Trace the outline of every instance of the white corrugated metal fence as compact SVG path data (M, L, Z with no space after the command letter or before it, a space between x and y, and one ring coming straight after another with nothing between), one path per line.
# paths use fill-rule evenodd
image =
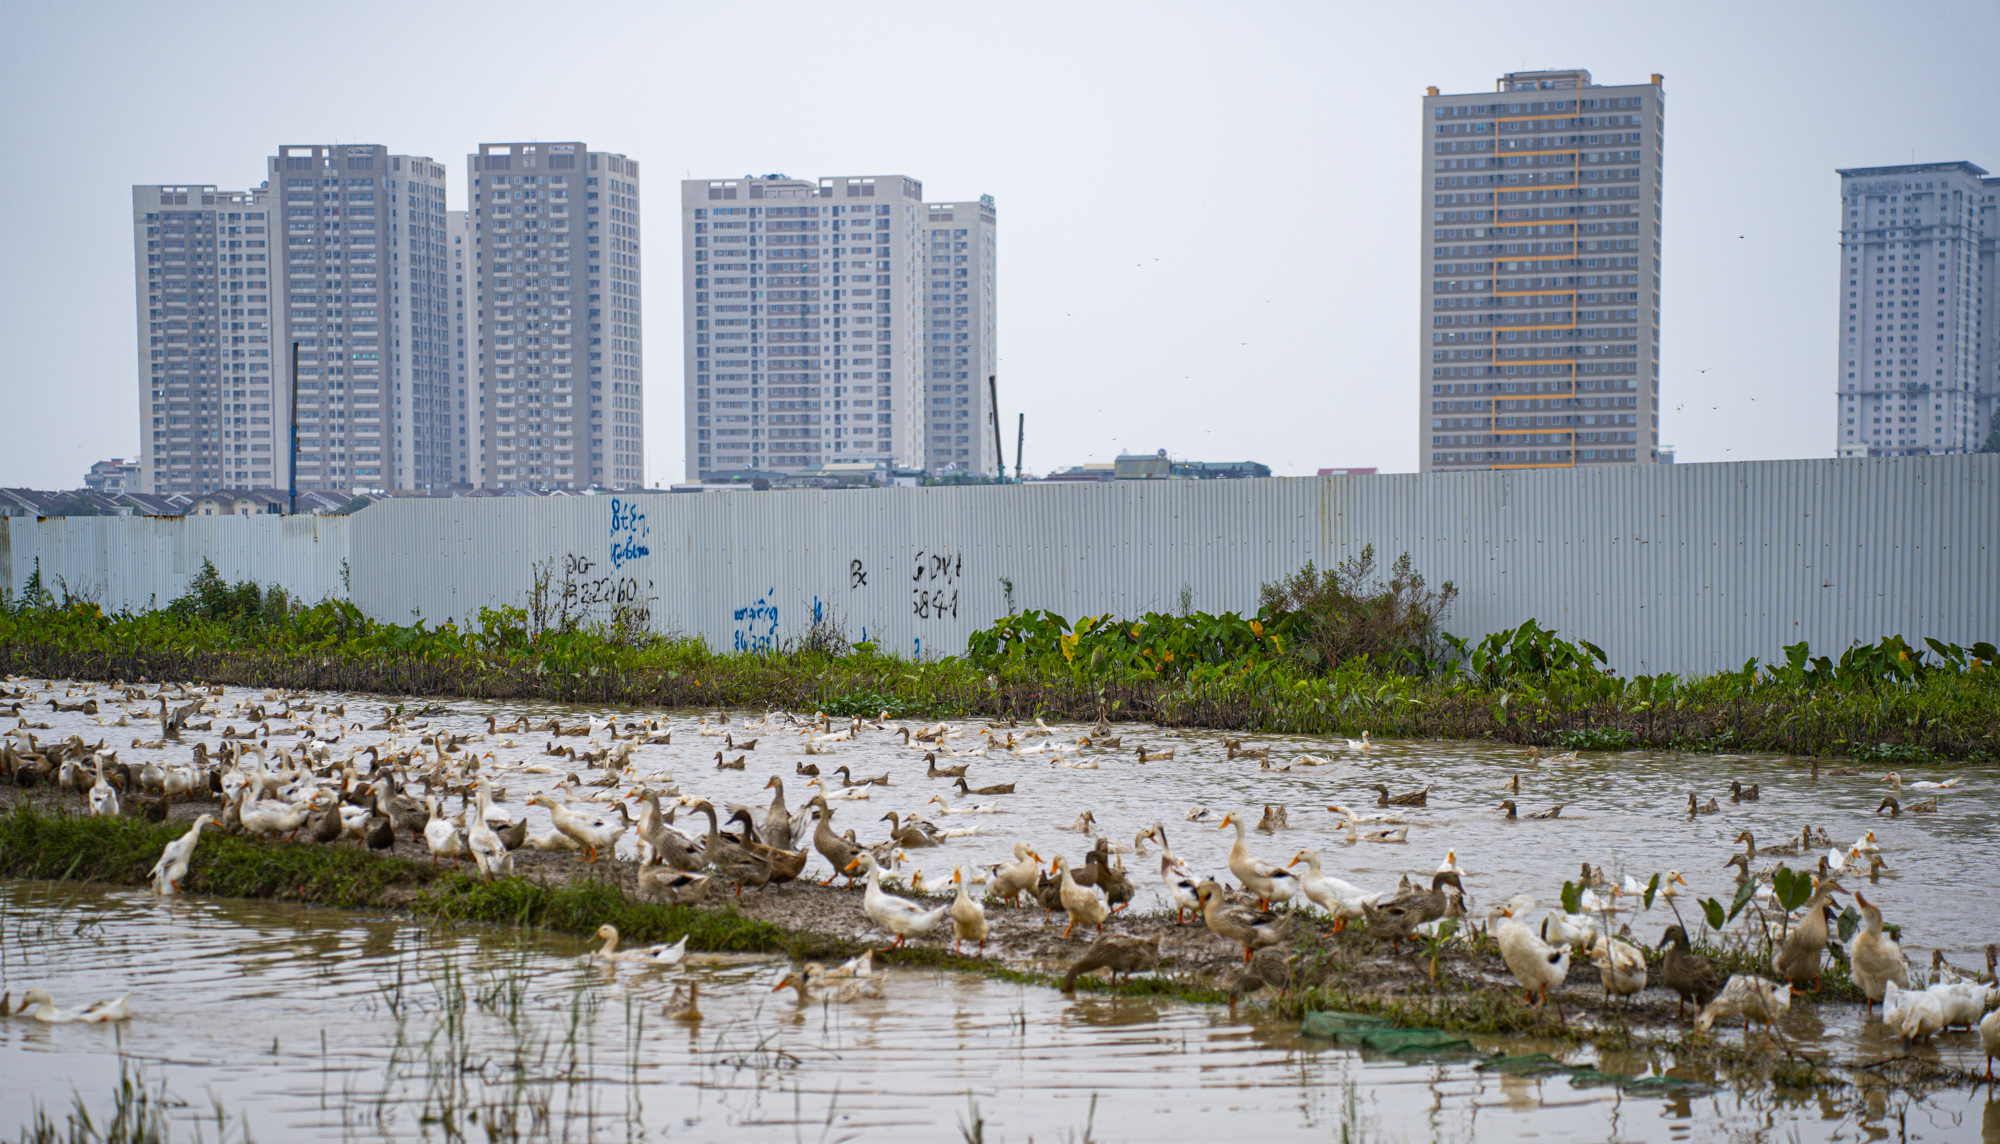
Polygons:
M1591 470L767 493L386 501L350 518L16 521L0 538L0 574L18 590L39 554L44 575L98 586L108 606L141 607L179 592L207 553L226 577L279 583L309 598L342 594L341 561L351 569L351 599L385 621L475 619L481 606L525 605L539 565L556 594L598 620L620 606L647 608L652 628L701 635L715 648L762 647L800 636L818 615L902 654L951 654L1011 605L1076 615L1175 610L1184 588L1195 610L1255 610L1259 585L1314 561L1326 568L1374 543L1382 570L1405 550L1432 584L1453 580L1462 593L1445 627L1473 637L1530 619L1600 644L1624 672L1705 671L1778 656L1780 646L1804 639L1823 651L1892 633L1967 643L2000 638L2000 455L1864 461L1811 460Z

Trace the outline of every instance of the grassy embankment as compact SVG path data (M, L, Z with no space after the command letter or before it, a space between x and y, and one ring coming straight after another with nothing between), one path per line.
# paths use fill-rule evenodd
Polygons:
M631 943L674 940L687 933L693 950L775 953L797 959L846 957L861 950L851 939L787 928L745 917L732 906L700 908L635 901L611 883L585 875L553 884L513 876L489 884L454 870L351 849L275 843L205 831L182 889L186 894L404 912L427 924L482 923L587 937L608 921ZM1298 928L1293 944L1300 987L1283 1000L1262 998L1289 1016L1327 1008L1378 1014L1403 1023L1463 1032L1525 1035L1614 1049L1671 1045L1708 1054L1719 1050L1704 1040L1637 1035L1621 1020L1566 1021L1554 1013L1524 1007L1513 990L1489 985L1490 975L1504 972L1486 944L1435 943L1385 964L1363 925L1333 939L1309 924ZM141 887L164 844L184 831L183 824L155 825L131 818L98 818L50 811L24 801L0 816L0 875ZM1077 982L1082 992L1212 1003L1225 1000L1224 986L1207 975L1172 972L1115 983L1090 977ZM934 948L914 947L877 954L902 967L965 970L1026 984L1053 985L1054 975ZM1703 948L1726 972L1759 972L1767 953L1709 946ZM1817 997L1823 1001L1857 1002L1861 999L1838 964L1833 964ZM1592 989L1571 990L1570 1012L1599 1016Z
M1452 638L1443 627L1455 589L1432 590L1401 560L1386 582L1373 578L1372 552L1328 574L1307 569L1266 590L1257 616L1152 613L1135 620L1019 612L974 635L965 654L914 663L847 640L836 621L816 625L803 640L765 652L715 653L699 639L652 636L627 617L592 626L558 608L482 610L478 627L382 624L335 600L304 608L249 583L228 587L207 567L183 596L152 612L107 615L90 602L52 596L35 577L22 597L0 597L0 671L54 678L192 680L260 687L633 706L813 710L904 718L989 716L1141 720L1167 725L1314 736L1492 740L1562 749L1775 752L1851 757L1882 766L2000 760L2000 674L1993 645L1910 644L1898 635L1817 658L1803 643L1782 649L1783 659L1699 677L1617 675L1588 640L1568 641L1530 620L1477 641Z

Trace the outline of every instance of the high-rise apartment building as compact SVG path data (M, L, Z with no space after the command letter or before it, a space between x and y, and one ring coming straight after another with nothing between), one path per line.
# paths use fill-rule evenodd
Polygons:
M2000 236L2000 181L1969 161L1842 169L1842 266L1838 334L1840 352L1836 418L1837 453L1842 457L1895 456L1973 452L1985 441L2000 392L2000 333L2000 289L1996 289L1996 238Z
M974 202L927 204L924 215L922 266L923 356L925 375L923 422L925 467L932 472L960 471L992 476L1004 466L994 437L992 393L987 381L997 372L996 323L996 211L991 195Z
M480 451L478 483L485 487L639 486L644 482L639 164L622 155L590 150L583 142L484 143L468 159L471 262L467 274L473 394Z
M299 489L442 488L459 479L453 458L452 323L444 167L422 156L393 155L380 145L286 145L268 160L268 193L274 215L274 253L282 251L283 305L274 304L278 354L288 355L296 343L299 438L297 476ZM281 363L277 390L286 389Z
M1654 463L1658 460L1660 243L1662 226L1663 92L1660 75L1641 85L1600 86L1582 69L1507 73L1490 93L1441 95L1432 87L1424 100L1424 176L1429 206L1424 225L1420 467L1422 472Z
M270 485L283 479L282 397L274 398L272 313L281 272L274 254L272 207L264 191L224 192L213 186L151 185L133 187L137 379L142 431L137 488L148 492L204 494L219 488Z
M467 300L476 296L476 271L472 272L470 284L468 268L475 264L469 211L447 210L446 216L451 328L450 366L453 406L450 412L453 445L451 466L455 484L478 486L483 475L478 435L482 428L474 402L472 356L476 354L477 326Z
M814 464L841 462L990 471L985 378L993 371L995 314L994 209L990 199L968 204L924 204L922 182L898 175L798 179L772 176L682 182L687 479L749 471L794 472Z

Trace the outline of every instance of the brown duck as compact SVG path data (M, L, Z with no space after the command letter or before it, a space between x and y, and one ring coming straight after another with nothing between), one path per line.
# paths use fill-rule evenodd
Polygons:
M1107 839L1100 838L1086 857L1082 870L1071 875L1079 885L1093 885L1102 890L1114 913L1128 906L1136 893L1136 886L1120 862L1114 865Z
M715 808L705 801L695 803L691 809L703 814L709 819L706 848L707 857L723 880L735 886L738 897L744 887L758 888L769 884L772 873L769 862L744 850L735 839L721 832Z
M927 752L925 756L927 767L926 775L930 778L962 778L966 773L968 764L943 767L937 766L935 752Z
M1506 812L1505 817L1509 820L1515 820L1523 818L1533 820L1550 820L1558 818L1561 811L1566 804L1557 804L1546 810L1525 815L1519 815L1515 800L1509 799L1502 802L1498 808Z
M1698 1010L1712 1000L1722 987L1722 976L1706 958L1692 954L1690 941L1683 927L1675 925L1667 928L1659 946L1667 951L1663 955L1660 980L1667 988L1678 993L1677 1018L1682 1016L1685 1005L1691 1001Z
M978 788L973 788L968 785L963 775L957 777L956 786L961 795L989 796L1015 793L1015 783L1007 783Z
M807 804L818 811L813 837L814 849L830 862L834 871L821 885L830 885L834 877L846 874L848 887L853 887L854 875L849 868L864 848L833 831L831 823L834 812L823 796L816 795Z
M1161 933L1156 932L1148 939L1123 934L1109 933L1099 936L1078 960L1068 967L1060 985L1061 992L1073 994L1075 978L1100 968L1109 969L1113 980L1139 972L1150 971L1158 966L1161 954Z
M896 844L905 848L931 847L941 845L942 841L928 824L913 814L900 820L896 812L890 810L881 819L890 823L890 837Z
M1427 806L1427 800L1430 783L1418 790L1398 795L1391 795L1385 784L1374 784L1373 788L1378 792L1377 807L1400 806Z
M1232 1015L1241 996L1266 988L1274 990L1281 1001L1293 984L1292 952L1281 945L1257 950L1248 964L1231 974L1228 997Z
M763 842L757 832L752 813L747 808L737 808L730 817L731 823L741 823L741 834L735 844L745 853L766 863L770 869L769 883L781 884L795 880L802 873L808 857L805 852L780 848Z
M1454 885L1463 896L1463 886L1457 873L1445 869L1434 874L1429 890L1414 888L1378 905L1363 903L1363 911L1372 934L1380 934L1399 940L1411 937L1421 924L1445 917L1451 903L1443 887L1447 884Z

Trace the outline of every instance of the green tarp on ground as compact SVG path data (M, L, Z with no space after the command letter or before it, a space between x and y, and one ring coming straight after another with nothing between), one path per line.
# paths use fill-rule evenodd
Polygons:
M1440 1030L1427 1028L1399 1028L1386 1019L1369 1015L1332 1011L1307 1013L1303 1028L1305 1035L1412 1059L1477 1056L1477 1051L1468 1040Z
M1384 1017L1337 1011L1308 1012L1301 1026L1303 1035L1416 1060L1475 1057L1479 1054L1467 1039L1434 1028L1400 1028ZM1647 1096L1694 1093L1707 1090L1710 1086L1673 1077L1637 1077L1603 1072L1591 1066L1569 1066L1546 1052L1514 1055L1496 1053L1476 1063L1477 1070L1529 1076L1567 1075L1576 1088L1616 1086L1628 1095Z

